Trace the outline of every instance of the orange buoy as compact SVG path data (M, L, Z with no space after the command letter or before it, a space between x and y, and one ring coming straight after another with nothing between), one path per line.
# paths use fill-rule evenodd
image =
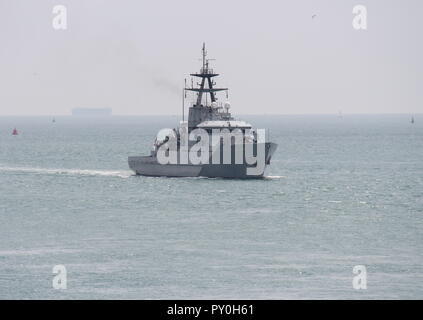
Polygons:
M12 135L18 135L18 132L16 128L15 127L12 133Z

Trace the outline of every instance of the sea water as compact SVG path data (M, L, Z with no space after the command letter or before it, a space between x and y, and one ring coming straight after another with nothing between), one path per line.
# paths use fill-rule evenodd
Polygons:
M126 164L129 155L147 155L158 129L176 127L180 117L57 117L54 124L51 117L0 117L0 299L333 299L423 299L423 117L417 115L413 125L408 115L323 115L319 116L252 116L240 117L260 128L268 128L270 139L279 145L263 180L234 180L199 178L167 178L134 176ZM66 267L66 289L55 289L53 268L56 264ZM364 266L366 271L366 289L355 289L353 267ZM19 132L18 136L10 135L15 126Z

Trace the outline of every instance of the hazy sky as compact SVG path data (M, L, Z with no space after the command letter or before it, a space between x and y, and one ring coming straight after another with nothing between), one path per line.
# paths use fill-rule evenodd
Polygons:
M261 113L276 114L327 113L409 113L423 112L423 0L298 0L280 1L180 0L176 1L104 0L0 0L0 115L66 115L75 107L110 107L114 114L179 114L181 109L181 92L184 77L200 68L201 42L206 42L210 58L218 59L211 64L222 76L215 79L218 86L230 87L229 98L234 114ZM52 26L52 8L59 3L67 7L67 30L54 30ZM352 27L353 7L359 4L366 5L368 30L356 30ZM227 99L222 94L220 101Z

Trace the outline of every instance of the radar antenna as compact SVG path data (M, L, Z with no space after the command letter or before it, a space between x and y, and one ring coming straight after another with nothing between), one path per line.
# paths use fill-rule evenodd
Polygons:
M203 93L209 93L210 97L211 103L216 102L217 99L215 93L219 91L228 91L228 88L214 88L215 83L212 79L220 74L213 73L213 69L209 68L209 61L213 60L215 59L207 59L207 52L206 48L205 43L203 43L202 52L202 67L199 73L194 73L190 75L192 76L201 78L201 83L198 83L199 87L197 88L185 88L185 90L197 92L197 97L196 106L201 106L202 99L203 97ZM207 81L208 88L205 88L206 79Z

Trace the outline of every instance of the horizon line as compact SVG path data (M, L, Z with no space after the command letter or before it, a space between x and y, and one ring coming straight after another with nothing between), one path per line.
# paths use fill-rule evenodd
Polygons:
M61 114L14 114L7 114L3 115L0 115L0 117L63 117L84 118L95 117L100 118L115 117L113 116L120 117L161 117L159 116L168 117L181 117L181 114L121 114L99 115L83 115ZM347 113L341 112L343 113L238 113L234 116L304 116L311 115L315 116L332 115L340 116L351 115L422 115L423 112L414 113L412 112L399 112L377 113Z

